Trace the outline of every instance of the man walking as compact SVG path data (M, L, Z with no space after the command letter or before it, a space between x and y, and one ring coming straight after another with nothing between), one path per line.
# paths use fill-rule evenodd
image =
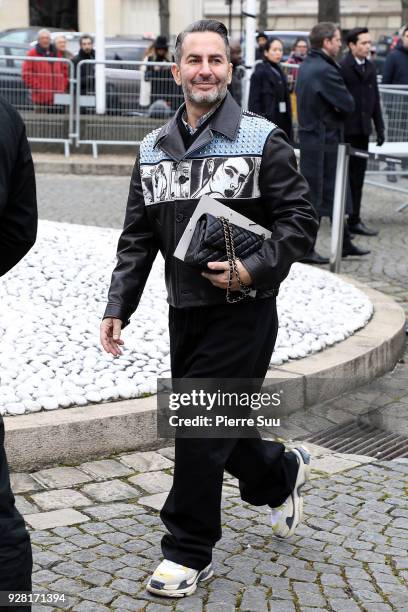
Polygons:
M37 226L37 208L34 169L30 151L25 132L25 128L20 116L4 99L0 97L0 276L4 275L20 261L35 242ZM15 502L10 486L8 467L4 446L4 423L0 415L0 591L31 591L32 557L30 539L22 517L15 506ZM13 608L16 610L29 610L30 606Z
M311 191L312 200L319 217L326 216L332 218L338 144L344 141L344 122L347 114L354 111L354 101L345 84L340 72L340 67L335 60L341 48L340 30L336 24L329 22L320 22L313 27L310 34L311 49L299 69L296 85L299 127L300 159L300 170L308 181ZM343 257L350 255L364 255L370 252L353 245L346 225L344 230L343 249ZM319 255L313 246L303 261L304 263L323 264L328 263L329 259ZM351 212L351 196L347 201L347 212Z
M292 264L307 252L315 237L317 220L310 202L307 183L297 171L295 156L283 133L268 121L241 110L227 90L232 71L226 27L218 21L202 20L191 25L178 36L172 70L176 82L183 87L185 102L166 125L147 135L141 145L132 176L124 226L118 245L118 261L112 277L107 306L101 326L101 341L105 350L114 355L121 355L121 329L136 309L158 249L164 255L168 296L172 379L263 379L269 366L277 332L276 295ZM176 436L174 482L160 515L169 532L162 539L163 559L146 585L150 592L169 597L179 597L193 593L198 583L212 576L212 549L221 536L220 508L224 469L239 479L242 499L255 505L271 506L273 534L283 538L292 536L301 518L302 501L298 490L307 480L311 457L303 447L287 453L282 444L255 438L182 438ZM234 303L225 303L229 277L228 262L210 262L207 271L201 273L172 256L198 202L197 192L201 195L210 193L224 204L272 230L272 237L264 241L260 250L235 264L242 283L256 290L256 295ZM158 165L167 178L166 188L157 189L153 182L141 181L141 173L153 176ZM183 196L172 197L178 171L190 180L183 185ZM239 292L240 286L235 272L230 280L232 292ZM211 170L211 178L203 179L204 167ZM236 184L234 168L240 176Z
M368 150L369 135L371 134L373 120L377 134L377 145L381 146L384 142L384 124L382 116L377 79L376 68L368 59L371 47L371 38L367 27L350 29L346 40L350 51L341 62L341 73L348 89L352 95L355 103L355 112L345 117L345 140L357 149ZM348 218L350 233L368 236L374 236L378 234L377 230L368 228L361 219L360 214L363 185L367 163L366 159L351 155L349 162L349 169L350 185L352 196L352 213Z

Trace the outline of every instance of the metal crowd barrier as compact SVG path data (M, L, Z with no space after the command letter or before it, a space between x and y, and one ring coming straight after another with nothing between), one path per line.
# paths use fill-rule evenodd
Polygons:
M395 85L384 85L380 84L379 88L386 130L386 140L389 142L408 142L408 85L399 86Z
M404 161L386 154L368 152L363 150L355 149L346 143L341 143L338 147L334 197L333 206L333 214L331 240L330 263L330 271L338 273L340 270L342 251L344 224L344 220L346 205L348 174L349 162L350 156L354 156L369 159L384 161L387 163L400 164ZM401 212L408 207L408 203L400 206L396 211ZM408 194L408 191L400 189L404 192ZM384 188L388 185L380 185Z
M28 140L32 142L47 142L64 143L65 156L68 156L73 137L74 101L74 66L70 60L62 58L0 55L0 94L18 110L25 122Z
M181 87L177 86L171 74L171 63L163 62L144 62L115 60L102 62L94 60L84 60L78 63L76 77L77 82L76 111L76 145L91 144L96 158L99 145L138 145L146 134L152 130L163 125L175 112L184 99ZM101 73L101 80L94 77L98 68ZM101 92L96 91L96 84L102 82Z

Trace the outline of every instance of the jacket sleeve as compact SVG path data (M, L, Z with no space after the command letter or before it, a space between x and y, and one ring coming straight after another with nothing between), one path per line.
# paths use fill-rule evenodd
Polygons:
M29 89L38 89L39 87L38 78L36 74L36 61L32 60L24 60L22 67L22 78L24 82Z
M314 243L318 228L317 216L311 203L308 185L303 176L298 172L295 154L282 130L276 129L269 136L264 148L260 170L259 184L262 201L268 221L268 226L272 231L271 237L263 242L261 249L242 261L252 278L252 287L261 290L276 288L289 272L292 263L302 258L310 249Z
M263 114L262 93L262 89L261 84L262 80L261 75L261 71L255 70L251 76L250 82L250 86L248 104L248 111L261 115Z
M24 127L19 140L17 154L13 163L11 163L9 147L1 141L0 146L2 163L0 165L0 214L0 277L10 270L22 259L35 243L37 231L37 206L34 168L31 154Z
M378 85L376 74L374 76L374 87L375 101L373 113L373 119L375 127L377 134L384 134L385 128L382 114L381 103Z
M334 67L331 69L326 71L323 78L320 78L318 82L318 92L322 98L338 112L345 114L352 113L355 109L355 105L353 97L349 92L342 76Z
M122 328L129 323L129 318L135 311L138 305L158 249L146 211L142 188L138 156L132 174L123 230L119 239L117 250L117 263L112 275L108 298L108 302L103 318L110 317L121 319L123 323Z
M394 53L392 52L387 55L384 65L384 71L383 69L382 84L392 84L394 79L395 66L395 62Z

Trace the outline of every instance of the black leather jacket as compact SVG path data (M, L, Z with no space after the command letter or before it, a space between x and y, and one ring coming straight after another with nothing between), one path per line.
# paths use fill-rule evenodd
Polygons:
M265 119L241 110L228 92L225 100L186 152L175 116L164 127L147 135L141 144L132 175L123 232L118 242L117 263L113 273L104 317L120 318L125 324L137 307L156 254L160 250L165 260L165 274L169 305L181 308L221 303L225 303L225 291L216 288L195 269L174 258L173 253L201 196L208 194L254 221L272 230L272 237L264 242L262 248L242 262L251 275L256 292L256 299L277 295L280 283L287 275L293 262L303 257L314 241L318 226L315 211L310 203L307 183L297 170L295 155L283 132ZM178 112L183 112L183 105Z
M0 97L0 277L10 270L22 259L35 243L37 230L37 212L36 189L34 169L30 148L28 143L24 124L19 114L5 99Z

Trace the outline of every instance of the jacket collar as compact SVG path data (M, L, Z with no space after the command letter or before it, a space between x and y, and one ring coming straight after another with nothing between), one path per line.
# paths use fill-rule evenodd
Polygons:
M395 50L408 54L408 49L405 48L402 42L402 40L399 40L396 45L395 48Z
M242 112L241 108L228 91L226 97L212 117L206 127L192 144L189 149L185 149L182 137L179 130L177 119L185 110L185 104L184 102L175 115L161 129L154 143L154 148L158 146L174 160L179 161L188 155L193 151L200 149L212 140L214 131L222 134L230 140L234 140L238 131Z
M54 52L54 48L51 44L47 50L42 47L37 43L35 46L36 51L38 55L46 57L46 56L51 57L55 57L56 53Z
M350 51L345 57L344 62L354 70L359 77L360 79L364 80L368 75L370 71L371 64L370 60L366 59L364 64L365 68L365 69L364 73L362 73L352 53Z
M314 58L319 56L325 60L325 61L333 66L339 70L340 70L340 66L339 65L335 60L322 50L320 49L311 49L308 53L309 56Z

